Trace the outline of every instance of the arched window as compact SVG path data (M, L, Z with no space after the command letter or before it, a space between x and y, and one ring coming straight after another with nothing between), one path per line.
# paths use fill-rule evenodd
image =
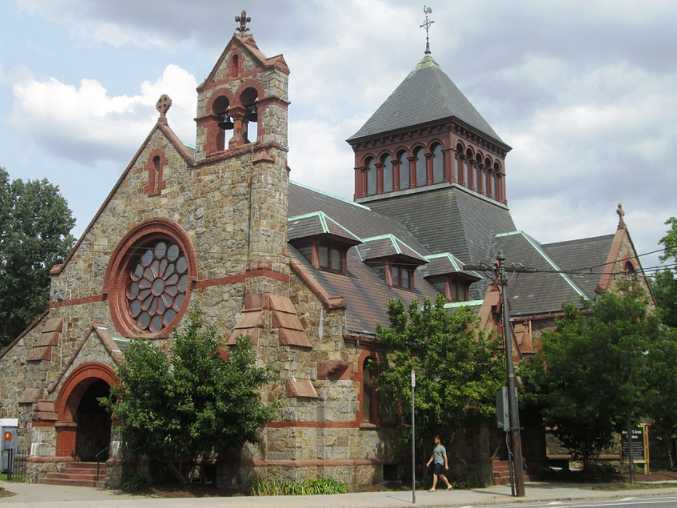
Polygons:
M461 184L465 182L463 175L463 146L459 143L456 148L456 158L453 170L453 177L454 181Z
M494 196L495 174L489 169L488 168L486 183L486 195L491 198L494 198ZM490 168L490 166L487 167Z
M393 167L392 160L390 155L386 155L382 158L383 174L383 193L392 192L393 188Z
M231 74L233 77L237 77L239 73L239 67L240 69L239 60L239 55L236 54L232 56L230 63L230 70Z
M494 162L494 167L493 177L494 183L494 198L498 201L502 201L503 199L501 185L500 166L498 162Z
M364 360L362 375L362 421L374 424L377 422L378 412L378 405L375 378L376 361L374 357L369 357Z
M476 158L476 182L475 187L478 193L484 193L484 175L483 168L482 155L477 153Z
M419 148L415 151L416 163L416 185L418 187L427 185L427 167L425 154L423 148Z
M635 268L631 261L627 260L625 264L625 271L628 276L634 276L635 274Z
M222 151L225 149L226 143L231 136L230 134L226 135L233 129L232 121L228 115L229 101L225 96L218 96L214 102L213 101L212 110L217 119L217 123L219 128L216 134L216 151Z
M441 144L437 144L432 148L433 168L433 183L441 183L444 179L444 167L443 152Z
M410 187L410 165L407 153L403 151L399 155L399 189L406 189Z
M245 89L240 98L240 100L246 111L243 123L243 136L245 143L256 142L258 133L258 121L256 101L257 101L257 90L252 87Z
M367 194L370 195L376 194L377 186L377 172L376 165L374 159L371 158L367 160L366 168L367 166Z
M474 158L472 150L469 147L466 151L466 158L464 166L465 171L464 174L464 178L465 186L470 189L474 189L474 180L473 173L474 169L473 166L473 162Z

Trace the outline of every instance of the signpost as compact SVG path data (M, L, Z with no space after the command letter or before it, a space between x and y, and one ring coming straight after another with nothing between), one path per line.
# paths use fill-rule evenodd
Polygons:
M416 480L415 466L416 468L415 449L415 393L416 379L415 372L412 368L411 375L411 390L412 398L411 413L412 431L411 435L412 445L412 503L415 504L416 502L416 488L415 484Z

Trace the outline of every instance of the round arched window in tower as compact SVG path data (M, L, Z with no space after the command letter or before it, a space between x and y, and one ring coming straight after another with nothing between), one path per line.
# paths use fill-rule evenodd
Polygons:
M189 285L188 262L179 245L166 240L158 240L143 248L139 256L135 258L129 269L129 279L126 291L130 314L139 330L157 333L172 323L182 308Z
M116 250L109 265L106 281L112 318L119 332L128 337L163 337L176 326L187 308L193 279L196 272L194 259L188 238L178 226L164 221L152 221L139 226L129 233Z

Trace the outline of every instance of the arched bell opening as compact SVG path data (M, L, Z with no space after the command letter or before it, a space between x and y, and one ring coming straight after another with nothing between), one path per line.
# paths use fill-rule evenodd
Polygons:
M258 93L255 88L249 87L244 90L240 97L240 101L245 110L245 115L243 121L243 138L245 143L256 142L258 141L258 118L257 103Z
M216 133L216 143L215 143L217 151L223 151L232 137L234 124L228 112L230 105L228 98L224 96L218 96L215 100L212 106L212 112L217 118L218 131Z

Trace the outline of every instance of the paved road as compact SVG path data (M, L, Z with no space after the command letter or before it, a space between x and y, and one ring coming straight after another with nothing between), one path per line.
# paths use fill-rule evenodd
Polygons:
M621 498L605 500L585 501L550 501L528 502L519 505L520 508L603 508L610 507L631 508L635 507L646 508L673 508L677 507L677 496L673 495L669 496L653 495L643 495L625 496ZM494 508L516 508L514 504L506 504L490 505ZM482 508L479 506L474 506L468 505L462 508Z
M330 496L240 497L225 497L171 499L124 495L109 491L83 487L68 487L0 482L0 486L16 493L14 497L0 498L0 508L210 508L407 508L412 506L410 492L384 492L358 493ZM633 508L677 508L677 488L664 488L640 490L616 491L593 490L576 485L535 483L527 485L527 498L511 498L508 486L496 486L482 489L429 492L418 492L416 508L440 508L444 507L477 508L488 506L495 508Z

